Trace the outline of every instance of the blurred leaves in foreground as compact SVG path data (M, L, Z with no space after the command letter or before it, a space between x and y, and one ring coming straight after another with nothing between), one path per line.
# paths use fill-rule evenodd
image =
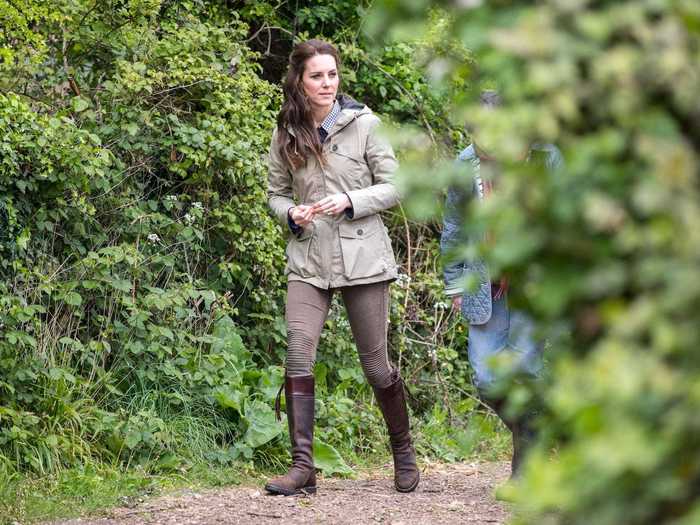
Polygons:
M512 300L536 315L547 346L550 375L542 392L547 409L541 420L543 439L521 482L502 491L519 504L518 523L615 524L700 523L700 411L700 177L700 3L692 1L642 1L448 2L416 2L383 2L377 19L391 25L395 37L418 31L428 9L440 4L452 21L446 37L458 38L472 51L477 72L470 90L453 93L451 114L489 143L503 163L496 198L466 215L465 228L490 228L497 243L481 248L493 267L512 276ZM411 209L422 217L435 212L434 197L449 184L471 184L466 168L438 167L430 144L413 137L406 142L423 145L424 155L404 166L403 181ZM556 174L516 161L533 141L554 143L564 152L565 168ZM497 89L504 97L504 106L486 113L476 103L481 88ZM439 63L446 79L457 64Z

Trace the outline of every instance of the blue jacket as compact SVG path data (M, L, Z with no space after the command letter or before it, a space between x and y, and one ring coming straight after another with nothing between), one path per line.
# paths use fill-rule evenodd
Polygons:
M450 260L446 257L460 244L473 244L479 241L466 236L462 230L465 203L479 194L480 172L480 161L472 144L458 154L457 164L468 163L472 169L472 183L466 187L449 187L444 209L443 226L440 244L443 258L445 262L443 268L446 295L451 297L463 294L462 313L468 323L477 325L484 324L490 319L492 310L491 281L488 268L484 261L478 259L462 260ZM555 145L547 144L534 144L529 151L542 151L545 155L545 167L551 171L562 166L562 155ZM464 282L469 278L478 285L474 288L465 291Z

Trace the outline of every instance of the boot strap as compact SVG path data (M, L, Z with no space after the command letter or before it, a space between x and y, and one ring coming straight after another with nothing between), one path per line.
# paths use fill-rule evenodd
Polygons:
M281 395L285 385L285 382L283 381L280 387L276 396L275 403L275 412L277 421L281 421Z

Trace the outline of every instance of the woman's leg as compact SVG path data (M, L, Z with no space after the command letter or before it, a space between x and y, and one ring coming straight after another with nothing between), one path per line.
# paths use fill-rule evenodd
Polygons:
M332 292L328 290L321 289L307 283L299 281L290 281L288 287L285 316L287 324L287 344L286 375L290 377L308 376L312 374L316 356L316 351L322 329L329 310Z
M510 325L510 315L507 304L507 296L492 300L492 315L486 323L478 325L470 324L468 335L468 353L469 361L473 371L474 382L478 389L488 395L496 387L503 387L493 363L502 352L507 351Z
M374 387L384 388L392 384L392 369L388 358L387 339L389 296L389 282L382 282L341 288L343 298L363 370L369 384Z
M419 484L419 473L416 462L415 452L411 444L410 427L403 382L397 371L393 370L388 360L387 335L389 305L388 282L375 283L342 288L341 290L360 358L361 364L368 381L372 386L387 426L394 460L395 477L394 481L396 489L401 492L412 492Z
M287 415L292 451L292 465L287 474L271 480L265 485L265 489L274 494L294 495L305 492L312 493L316 491L315 469L312 456L313 446L314 409L315 401L313 367L320 334L330 303L331 292L302 282L293 281L288 284L286 312L288 341L287 366L284 385Z
M511 311L507 303L507 296L492 301L492 315L487 323L479 325L470 324L468 338L468 353L470 364L474 372L474 382L479 389L487 393L496 390L495 395L506 386L515 376L530 380L537 380L542 371L542 345L535 340L535 326L531 318L521 311Z

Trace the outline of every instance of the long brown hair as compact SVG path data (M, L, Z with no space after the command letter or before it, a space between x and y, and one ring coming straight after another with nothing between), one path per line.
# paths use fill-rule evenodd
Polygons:
M302 82L302 78L307 60L316 55L330 55L335 59L337 71L340 71L340 57L336 48L330 43L316 39L312 39L295 44L289 59L289 66L283 85L284 102L277 118L279 153L291 169L296 169L305 163L309 157L314 156L320 164L324 164L321 143L314 125L311 108L304 93ZM293 130L294 136L290 133L289 129Z

